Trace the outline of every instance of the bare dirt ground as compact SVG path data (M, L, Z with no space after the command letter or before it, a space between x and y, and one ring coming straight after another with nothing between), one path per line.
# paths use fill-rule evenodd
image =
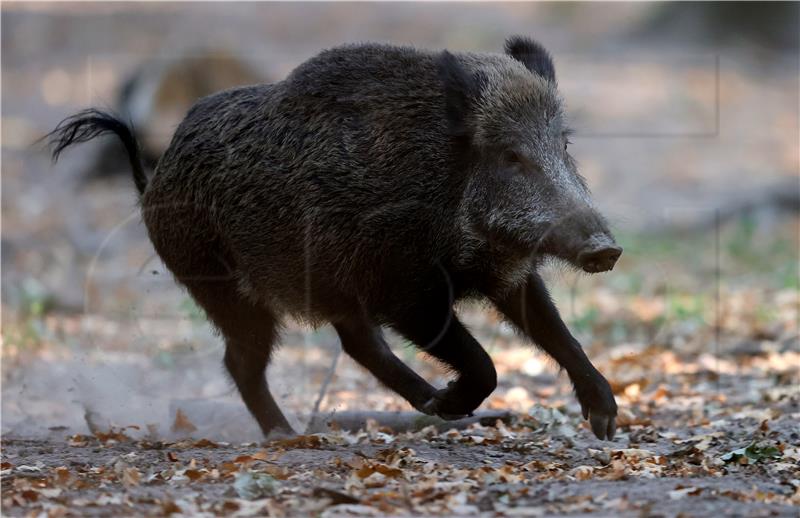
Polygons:
M538 516L598 512L605 515L692 515L795 516L800 502L800 438L796 427L800 409L798 393L775 387L755 402L734 388L762 384L744 374L728 380L708 379L706 383L725 384L725 396L681 394L663 384L641 393L626 386L619 436L612 442L597 441L573 413L565 415L548 406L537 407L529 414L517 414L506 424L500 421L459 431L426 427L419 431L398 434L375 425L357 433L331 432L272 442L234 444L204 440L131 440L123 430L51 440L3 440L3 510L8 516L45 512L49 515L195 514L367 516L495 513ZM684 382L715 377L708 373L672 375Z
M374 428L357 434L340 433L308 436L264 445L235 445L202 441L162 442L76 436L64 442L17 440L4 442L4 512L14 516L40 509L54 516L69 512L84 515L159 514L312 515L462 515L478 513L539 516L598 512L605 515L713 516L721 513L748 516L796 516L798 448L786 446L796 442L796 402L772 409L779 417L758 422L760 416L719 420L715 424L681 429L678 438L666 432L672 423L653 421L648 425L626 425L627 432L613 444L590 439L586 430L555 434L546 430L547 423L524 416L514 425L478 426L465 431L436 432L432 428L400 435ZM780 452L781 461L770 458L750 464L723 460L727 447L754 441Z
M594 6L582 16L526 4L457 6L257 6L95 5L3 6L2 192L2 514L11 516L134 515L516 515L797 516L800 503L800 281L798 277L799 221L769 209L734 216L723 224L663 234L676 222L707 222L732 202L752 199L762 188L798 184L797 56L781 57L744 47L700 47L627 36L626 29L643 16L641 5ZM29 145L62 117L89 104L111 104L115 87L143 59L218 46L250 59L265 76L278 77L321 48L346 41L386 39L425 46L496 51L511 32L533 33L551 47L576 131L574 153L602 208L609 214L625 253L613 274L589 277L551 267L545 274L566 321L613 386L621 411L615 441L597 441L584 423L568 382L543 355L515 335L490 308L461 307L461 316L495 360L501 384L480 410L510 412L509 418L458 429L408 415L406 433L373 423L356 432L337 429L337 417L349 411L408 412L411 408L343 356L326 384L339 343L329 329L310 330L290 323L269 374L272 389L297 431L304 429L321 393L319 412L331 426L323 432L264 443L221 368L222 346L197 308L173 282L154 254L137 215L133 190L127 175L81 185L90 149L75 150L53 169L44 150ZM444 386L449 375L396 337L390 337L397 354L435 385Z

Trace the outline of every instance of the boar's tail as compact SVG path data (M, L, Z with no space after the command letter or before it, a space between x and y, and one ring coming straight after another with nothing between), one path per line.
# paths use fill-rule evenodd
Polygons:
M61 153L72 144L85 142L105 133L113 133L121 140L126 150L133 172L134 183L141 196L144 192L148 182L141 158L138 143L130 126L111 114L95 109L87 109L65 119L59 123L53 131L46 136L52 147L52 159L57 161Z

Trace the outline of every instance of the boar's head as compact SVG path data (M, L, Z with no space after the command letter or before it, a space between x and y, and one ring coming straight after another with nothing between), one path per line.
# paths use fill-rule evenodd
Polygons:
M587 272L610 271L622 252L610 232L606 221L594 206L588 188L568 150L570 131L566 124L562 101L558 93L553 64L548 52L537 43L527 38L513 37L507 41L504 55L452 54L445 51L438 58L439 73L444 85L447 124L454 144L457 168L468 176L461 208L461 220L470 232L489 242L518 254L556 257Z

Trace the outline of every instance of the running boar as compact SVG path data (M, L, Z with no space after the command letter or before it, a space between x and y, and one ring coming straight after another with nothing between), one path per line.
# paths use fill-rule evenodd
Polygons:
M52 134L55 157L68 146L108 131L120 137L129 155L145 223L157 253L222 334L226 344L224 364L264 433L292 430L268 389L265 373L283 319L290 315L314 325L333 324L347 353L419 411L449 419L471 414L496 387L496 372L490 357L462 324L452 308L458 300L489 300L521 333L555 359L568 373L585 416L597 437L613 439L617 409L609 383L592 365L561 319L536 268L550 257L591 273L611 270L621 253L568 151L569 133L550 55L542 46L526 37L509 37L503 53L454 53L375 44L358 44L326 50L302 64L281 82L226 90L201 100L191 108L148 181L132 131L111 114L89 109L63 121ZM393 355L380 332L385 325L452 369L456 378L441 390L432 386Z

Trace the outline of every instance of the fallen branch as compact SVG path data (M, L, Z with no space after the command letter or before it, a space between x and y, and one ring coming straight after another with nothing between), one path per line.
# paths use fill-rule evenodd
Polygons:
M368 421L373 421L380 427L387 427L396 432L416 431L429 426L434 426L437 430L456 429L462 429L476 423L487 426L494 425L499 420L509 424L513 417L509 411L486 411L478 412L473 416L451 421L413 411L383 412L373 411L345 411L337 412L320 422L310 423L306 433L320 433L329 431L336 428L352 431L356 431L367 428Z
M486 425L494 425L498 419L508 424L514 417L507 411L479 411L472 417L451 421L413 411L382 412L378 411L334 411L312 420L305 430L304 434L323 433L336 428L351 431L356 431L367 428L368 421L373 421L380 427L387 427L396 432L412 431L419 430L428 426L435 426L437 430L463 429L475 423ZM173 434L168 437L188 436L229 441L243 441L258 440L261 434L254 420L240 402L214 401L203 399L171 400L169 414L172 420L179 410L186 421L198 429L189 433ZM308 414L295 416L293 420L303 422L312 417Z

